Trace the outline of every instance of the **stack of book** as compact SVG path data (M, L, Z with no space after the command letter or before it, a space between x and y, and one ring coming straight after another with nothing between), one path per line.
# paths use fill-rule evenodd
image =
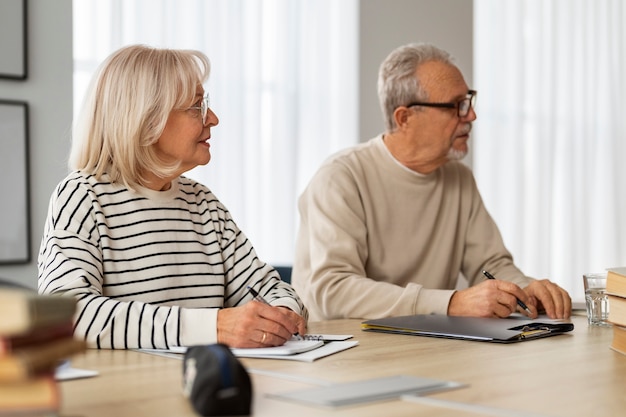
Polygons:
M609 310L608 321L613 324L613 338L611 346L612 349L626 355L626 267L620 267L618 268L611 268L607 270L607 274L606 291L608 295L609 305Z
M33 291L9 288L0 288L0 414L10 413L34 415L55 412L60 408L60 398L57 382L54 376L56 368L71 355L85 350L85 342L74 338L72 320L77 302L71 297L48 295L40 295Z

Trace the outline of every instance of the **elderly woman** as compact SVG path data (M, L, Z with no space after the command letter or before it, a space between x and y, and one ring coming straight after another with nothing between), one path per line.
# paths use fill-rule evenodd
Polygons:
M256 347L280 345L297 333L306 333L306 309L292 288L282 280L272 267L260 260L251 244L235 223L227 209L207 187L181 175L186 171L210 161L211 127L218 125L218 118L211 109L203 85L209 77L209 59L200 51L161 49L135 45L121 48L105 60L92 80L81 113L74 128L70 162L71 173L60 183L52 194L38 261L40 293L62 293L77 297L78 309L75 319L75 334L97 348L163 348L220 342L235 347ZM252 301L255 290L267 303Z

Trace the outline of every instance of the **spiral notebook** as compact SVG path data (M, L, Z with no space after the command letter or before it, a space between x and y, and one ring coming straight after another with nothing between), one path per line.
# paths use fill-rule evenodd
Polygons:
M342 341L347 340L353 337L353 335L345 334L308 334L301 336L295 336L294 339L296 339L299 337L305 340L320 340L325 342L336 341Z
M296 354L309 351L320 347L324 345L324 341L320 340L290 340L279 346L256 348L231 348L231 352L236 356L241 357L264 357L270 355L279 356Z
M358 341L348 341L353 335L313 334L309 334L301 336L296 336L291 340L280 346L263 348L231 349L234 355L238 357L255 358L292 360L308 362L312 362L323 357L328 356L353 347L357 345Z

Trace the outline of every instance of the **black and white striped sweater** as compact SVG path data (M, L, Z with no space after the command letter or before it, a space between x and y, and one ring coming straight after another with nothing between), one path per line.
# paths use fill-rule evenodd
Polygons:
M272 267L259 260L252 245L233 220L229 212L206 186L185 177L176 178L168 191L159 192L143 188L132 191L121 184L109 182L107 175L100 179L81 172L73 172L58 185L51 198L38 260L40 293L65 293L78 298L78 308L75 320L75 334L85 339L92 348L163 348L217 342L217 309L238 306L252 300L245 286L253 286L272 305L286 306L307 318L304 306L292 288L281 280Z

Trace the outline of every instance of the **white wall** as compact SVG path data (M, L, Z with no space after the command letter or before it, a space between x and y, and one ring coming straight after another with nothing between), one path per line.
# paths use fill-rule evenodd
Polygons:
M25 101L29 104L30 195L31 260L29 264L0 265L0 277L35 287L37 280L36 260L49 198L55 186L66 174L66 160L68 151L72 113L72 0L28 0L27 16L28 34L28 79L22 80L0 79L0 98ZM1 176L12 176L1 167Z
M382 132L385 126L378 102L376 87L379 66L386 56L397 47L410 42L429 42L449 52L454 56L468 84L472 87L473 73L473 0L360 0L359 59L360 74L359 87L360 94L359 125L360 140L364 141ZM471 160L471 154L465 160Z
M26 101L30 104L31 262L26 265L0 266L0 276L35 287L37 280L36 262L49 196L58 182L65 176L72 115L72 0L28 0L28 44L29 75L26 81L0 80L0 98ZM405 43L416 41L428 41L447 50L455 56L468 84L472 85L472 50L473 46L472 17L473 2L469 0L360 0L359 56L360 122L359 129L361 141L382 132L383 124L376 93L377 70L381 62L392 49ZM11 175L3 170L2 175Z

